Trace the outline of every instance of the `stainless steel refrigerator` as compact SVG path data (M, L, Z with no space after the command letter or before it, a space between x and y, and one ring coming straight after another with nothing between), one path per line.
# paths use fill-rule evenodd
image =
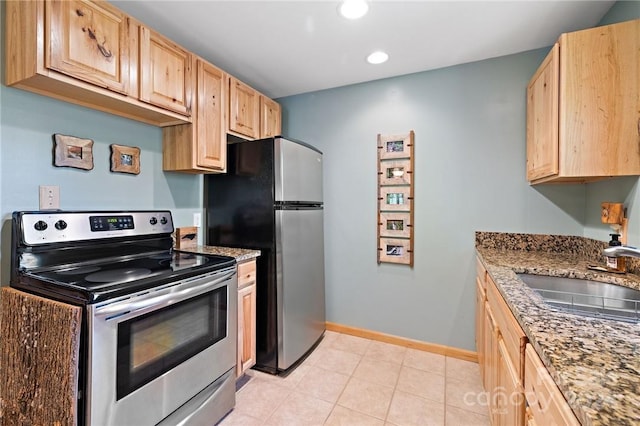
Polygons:
M205 176L206 244L211 245L259 249L263 253L257 260L257 281L256 368L271 373L285 372L314 347L325 331L325 313L322 172L322 153L308 144L280 137L235 143L228 146L227 173Z

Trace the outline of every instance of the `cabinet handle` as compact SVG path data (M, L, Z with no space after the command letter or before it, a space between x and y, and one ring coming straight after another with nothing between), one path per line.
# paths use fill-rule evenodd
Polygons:
M95 30L89 27L88 28L82 27L82 31L84 32L86 31L90 39L95 41L98 49L102 55L106 58L111 58L113 54L104 46L107 42L106 37L102 43L98 41ZM75 10L77 17L81 18L85 18L85 12L79 8Z

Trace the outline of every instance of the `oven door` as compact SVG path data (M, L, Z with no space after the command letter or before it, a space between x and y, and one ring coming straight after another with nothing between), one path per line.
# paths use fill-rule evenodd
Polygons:
M237 279L235 267L181 281L138 294L88 307L88 312L87 417L87 425L155 425L235 366L237 332Z

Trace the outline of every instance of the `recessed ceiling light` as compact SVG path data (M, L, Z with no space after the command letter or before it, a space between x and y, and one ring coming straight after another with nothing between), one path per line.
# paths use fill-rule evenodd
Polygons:
M339 7L339 11L342 16L348 19L356 19L360 18L366 14L368 10L368 3L364 0L344 0Z
M389 57L388 54L382 51L376 51L372 53L367 57L367 61L371 64L379 64L383 63L387 61Z

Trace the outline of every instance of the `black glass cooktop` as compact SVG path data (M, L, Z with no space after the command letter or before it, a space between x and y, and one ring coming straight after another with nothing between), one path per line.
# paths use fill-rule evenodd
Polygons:
M64 266L35 271L23 271L21 281L31 289L60 294L62 299L71 298L79 298L88 303L92 303L194 276L233 266L236 260L232 257L212 255L204 255L181 252L167 251L146 256Z

